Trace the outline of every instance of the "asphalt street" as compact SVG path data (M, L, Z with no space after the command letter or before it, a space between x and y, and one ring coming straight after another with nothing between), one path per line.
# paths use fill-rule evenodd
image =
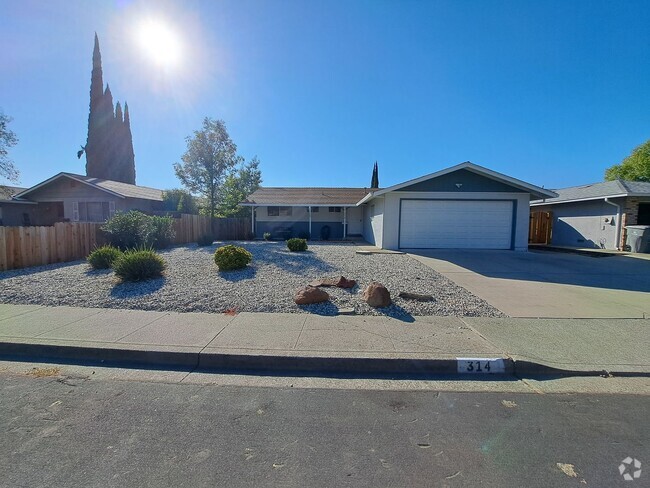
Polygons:
M650 397L642 395L608 394L548 394L494 391L488 392L416 391L237 386L118 380L84 375L60 374L55 370L31 375L0 371L0 422L3 431L0 446L0 485L4 487L210 487L227 486L338 487L342 486L511 487L586 487L650 486ZM617 468L627 456L640 460L647 471L634 481L625 481Z

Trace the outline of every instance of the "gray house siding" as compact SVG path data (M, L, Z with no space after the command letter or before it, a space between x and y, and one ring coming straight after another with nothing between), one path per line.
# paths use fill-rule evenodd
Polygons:
M467 170L463 169L431 179L427 180L405 187L398 189L402 192L457 192L461 193L474 192L505 192L509 193L518 192L525 193L524 191L514 187L477 174ZM456 185L461 184L460 188Z
M535 206L530 209L534 211L549 211L553 213L551 245L562 246L611 249L615 251L617 247L616 238L617 210L615 206L607 204L602 200L566 203L562 204ZM616 203L623 205L624 199L612 199Z

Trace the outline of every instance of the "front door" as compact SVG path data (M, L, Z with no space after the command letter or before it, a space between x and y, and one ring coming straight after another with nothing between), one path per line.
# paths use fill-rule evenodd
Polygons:
M349 207L347 210L347 221L348 225L347 232L348 235L361 235L363 232L363 211L362 207Z

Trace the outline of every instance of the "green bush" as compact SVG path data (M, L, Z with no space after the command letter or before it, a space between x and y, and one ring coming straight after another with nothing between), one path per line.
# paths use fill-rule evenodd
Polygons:
M160 277L166 266L165 260L151 248L139 248L128 250L120 255L113 263L113 268L116 275L125 281L140 281Z
M273 235L269 232L265 232L263 235L264 240L266 241L270 241L272 236Z
M307 240L298 238L292 238L287 240L287 246L290 251L295 252L300 252L308 250Z
M227 271L245 268L252 260L252 254L242 247L231 245L226 245L221 247L220 247L215 251L214 260L220 271Z
M106 269L111 267L113 263L122 253L119 249L109 245L104 245L92 251L87 258L87 260L91 267L95 269Z
M104 224L101 229L105 232L108 240L110 244L123 250L136 248L144 246L149 247L163 248L169 245L174 236L173 223L173 219L170 217L149 216L136 210L133 210L125 213L117 213Z
M200 237L199 237L197 241L198 246L202 247L205 246L211 246L214 241L214 240L213 236L209 235L204 235Z
M145 245L160 249L168 247L175 235L173 227L173 219L168 216L147 216L149 220L149 227Z

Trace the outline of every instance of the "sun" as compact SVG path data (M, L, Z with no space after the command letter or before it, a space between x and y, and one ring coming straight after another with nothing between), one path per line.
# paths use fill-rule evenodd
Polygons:
M152 62L161 67L166 68L172 68L180 64L182 51L181 42L179 38L172 28L164 22L157 20L147 20L138 27L137 34L138 42L144 53Z

